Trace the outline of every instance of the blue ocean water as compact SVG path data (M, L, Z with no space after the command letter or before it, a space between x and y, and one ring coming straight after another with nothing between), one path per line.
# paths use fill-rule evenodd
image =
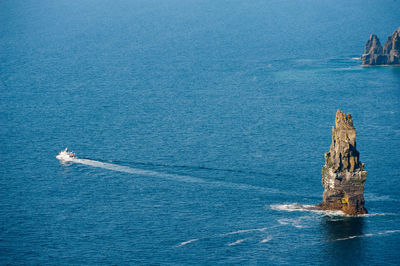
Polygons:
M370 265L397 264L400 257L400 148L400 67L361 67L359 57L370 34L375 32L383 42L399 25L400 1L258 1L195 1L171 0L127 1L123 0L39 1L1 0L0 6L0 264L295 264ZM357 131L357 145L368 174L365 189L366 207L370 214L363 217L345 217L337 213L309 212L303 206L318 204L322 199L321 170L324 163L323 153L329 150L335 114L338 108L352 114ZM63 165L54 156L67 145L84 161Z

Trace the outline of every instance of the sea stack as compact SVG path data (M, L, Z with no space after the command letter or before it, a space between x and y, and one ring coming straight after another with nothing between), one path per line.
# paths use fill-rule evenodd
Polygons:
M367 173L364 169L364 163L359 162L359 153L356 148L356 130L353 125L353 121L351 115L338 110L336 114L335 127L332 127L332 142L329 152L325 153L325 164L322 169L322 184L324 188L323 202L317 206L322 209L331 210L341 210L345 213L351 215L367 214L367 210L364 207L365 200L363 195L365 182Z
M400 64L400 27L390 36L389 36L384 46L382 46L377 36L373 34L370 35L370 37L365 46L364 54L361 57L362 61L363 61L362 65L396 65Z

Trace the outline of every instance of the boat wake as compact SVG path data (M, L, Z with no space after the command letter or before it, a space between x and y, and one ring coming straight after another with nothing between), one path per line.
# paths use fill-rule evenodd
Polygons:
M139 175L158 177L160 177L177 181L196 183L206 183L207 181L203 179L184 175L171 174L154 171L135 168L108 163L97 161L86 159L74 159L73 162L95 167L101 168L114 171L132 174Z
M221 181L209 180L201 178L185 175L173 174L160 172L156 171L130 167L128 166L123 166L115 164L103 162L87 159L80 159L76 157L68 157L67 160L63 159L59 159L64 165L67 161L68 164L77 163L94 167L101 168L109 170L137 175L154 177L161 178L174 181L190 183L194 183L208 185L214 187L221 187L242 190L247 190L259 191L264 193L285 194L294 194L287 192L270 188L260 187L252 185L240 183L236 183Z
M195 183L207 185L214 187L219 187L250 191L258 191L267 194L295 195L304 197L309 195L305 195L300 193L285 191L278 189L263 187L247 184L213 180L209 180L202 178L186 175L165 173L157 171L131 167L112 163L108 163L95 160L77 158L74 153L68 151L67 147L65 150L60 152L56 157L63 164L67 166L76 163L109 170L131 174L161 178L174 181L190 183ZM213 169L215 170L232 171L227 169ZM209 169L214 170L211 168L206 168L202 167L201 169ZM256 172L248 172L250 175ZM189 168L185 166L178 166L181 167ZM156 165L160 167L164 165ZM153 165L152 163L147 165Z

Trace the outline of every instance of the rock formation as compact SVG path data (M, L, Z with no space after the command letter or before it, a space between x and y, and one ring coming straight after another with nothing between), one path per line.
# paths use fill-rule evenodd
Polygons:
M400 26L392 35L388 37L388 39L383 48L377 36L372 33L366 44L364 54L360 57L363 61L363 65L391 65L400 64Z
M359 161L359 153L356 149L356 131L353 125L353 121L351 115L338 110L336 114L335 125L337 127L332 127L332 142L329 152L325 153L325 164L322 169L322 184L324 188L323 202L317 206L322 209L335 210L342 210L344 213L352 215L366 214L367 210L364 207L364 199L363 195L364 189L364 184L366 179L367 173L364 169L364 164Z

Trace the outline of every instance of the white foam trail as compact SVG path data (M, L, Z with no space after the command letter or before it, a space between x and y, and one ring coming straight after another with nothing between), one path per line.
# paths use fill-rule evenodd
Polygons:
M304 205L296 203L290 203L286 204L274 204L270 205L271 210L285 211L292 212L296 211L305 212L310 212L322 214L328 216L338 216L349 217L353 217L353 216L345 214L345 213L339 210L323 210L319 209L313 205L308 205L306 204ZM357 217L363 217L382 216L387 216L391 215L396 216L399 214L391 213L368 213L370 214L365 214L357 215Z
M317 208L313 205L304 205L296 203L292 203L288 204L273 204L269 207L273 210L284 211L295 212L293 211L311 212L318 213L330 216L346 216L343 212L339 210L335 211L327 210L321 210Z
M334 68L331 70L335 71L356 71L361 70L361 66L356 66L358 67L350 67Z
M297 228L305 228L309 226L303 225L301 224L303 220L308 219L310 218L308 217L300 217L296 219L291 219L287 218L283 219L279 219L278 222L281 225L289 225L293 226Z
M251 229L247 229L239 230L231 232L220 234L212 236L208 236L200 239L205 239L219 237L224 237L230 235L245 233L257 231L261 232L279 226L270 226L272 227L257 228ZM196 241L201 240L196 238L197 239L193 239L186 241L182 242L178 245L177 245L178 247L186 245ZM240 242L242 242L245 240L249 239L251 238L247 238ZM235 242L234 242L230 244L234 244ZM236 243L237 244L241 243L239 242L240 243Z
M371 213L367 214L362 214L357 216L364 217L380 216L396 216L399 214L391 213Z
M395 233L399 233L400 231L400 230L388 230L382 233L379 234L382 234Z
M273 210L287 211L291 212L296 211L307 211L311 209L309 208L316 208L312 205L303 205L296 203L289 203L285 204L271 204L270 207Z
M285 220L287 219L281 219L277 221L279 222L278 223L282 225L287 225L288 223L289 222Z
M361 60L361 58L359 57L353 57L350 59L355 60Z
M360 236L351 236L344 238L337 239L334 241L340 241L352 239L359 237L364 237L362 235Z
M162 173L154 171L128 167L126 166L122 166L114 164L101 162L87 159L74 159L73 162L79 163L90 166L97 167L110 170L115 171L133 174L160 177L186 182L199 183L204 183L207 182L203 179L193 177L189 176L172 174Z
M200 240L198 239L193 239L183 242L182 242L177 246L183 246L194 242Z
M207 180L200 178L185 175L171 174L154 171L135 168L97 161L92 160L88 159L73 159L69 162L84 164L89 166L101 168L109 170L127 173L141 175L156 177L177 181L192 183L199 183L206 184L218 187L224 187L236 189L247 190L255 190L264 192L268 193L283 194L292 194L294 193L285 192L275 189L261 187L245 184L225 182L223 181L217 181Z
M343 241L352 239L356 238L369 237L378 235L382 235L394 233L400 233L400 230L385 230L387 231L380 232L373 234L372 233L360 235L350 236L345 238L341 238L333 240L334 241Z
M296 224L293 225L293 226L300 229L302 228L306 228L307 226L300 225Z
M272 237L270 236L267 237L259 242L261 243L265 243L270 241L271 239L272 241Z
M239 244L249 239L250 238L246 238L244 239L240 239L234 242L228 244L228 246L234 246Z
M264 227L264 228L248 229L240 230L227 233L222 234L219 236L224 236L229 235L238 234L250 232L257 231L264 231L269 229L273 227Z

